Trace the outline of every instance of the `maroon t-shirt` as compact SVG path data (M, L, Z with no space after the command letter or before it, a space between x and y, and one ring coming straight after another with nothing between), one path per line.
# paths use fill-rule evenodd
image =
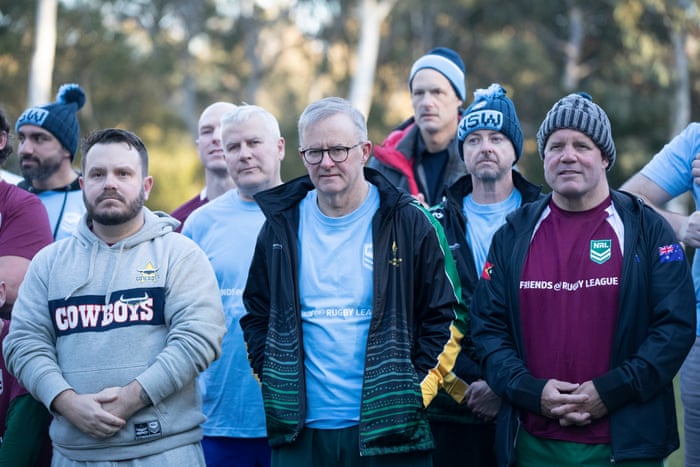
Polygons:
M46 209L39 199L34 194L30 193L4 181L0 180L0 256L18 256L31 260L40 249L53 242L53 238Z
M206 204L209 200L206 197L202 198L199 194L194 197L172 211L171 216L175 218L181 222L179 226L174 230L177 232L181 232L184 223L188 216L196 209Z
M4 358L0 358L0 439L4 434L6 426L6 416L11 401L16 397L27 394L27 390L22 387L17 380L7 369L4 362ZM0 331L0 346L9 331L9 321L0 319L0 325L2 328Z
M541 222L532 240L525 263L520 284L521 324L527 367L535 377L582 384L609 371L613 335L617 317L622 261L620 239L610 222L615 219L610 197L598 206L585 212L563 211L550 201L550 212ZM539 437L591 444L610 443L608 417L603 418L583 427L561 427L556 420L528 412L521 415L524 428L530 433Z

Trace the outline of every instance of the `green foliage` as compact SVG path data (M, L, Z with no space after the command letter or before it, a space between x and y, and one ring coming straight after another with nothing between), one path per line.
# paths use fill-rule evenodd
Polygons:
M353 59L362 21L358 0L290 0L271 2L248 0L237 2L174 0L65 0L59 4L54 89L63 82L78 81L86 90L89 102L79 114L83 133L112 125L133 130L144 138L152 155L156 187L148 205L156 209L170 210L200 190L203 179L193 142L193 130L200 111L215 100L255 103L266 107L278 117L287 142L287 154L282 171L285 181L305 172L297 151L296 121L303 108L314 99L330 95L346 96L355 70L365 65ZM493 82L501 82L515 102L526 139L520 169L532 179L542 184L542 164L536 151L535 134L547 110L560 97L574 90L587 90L610 114L619 157L610 181L616 187L652 156L669 138L674 93L678 82L670 40L671 31L685 31L692 86L688 100L700 103L700 62L694 60L700 47L700 20L678 2L614 0L506 2L498 5L481 0L404 0L397 2L383 27L371 109L368 117L370 138L379 143L393 127L412 114L406 81L413 61L433 46L446 45L458 50L466 62L468 94ZM29 63L31 59L36 3L0 0L0 101L12 120L26 107ZM577 23L582 27L579 48L573 47ZM700 121L700 107L693 106L691 118Z

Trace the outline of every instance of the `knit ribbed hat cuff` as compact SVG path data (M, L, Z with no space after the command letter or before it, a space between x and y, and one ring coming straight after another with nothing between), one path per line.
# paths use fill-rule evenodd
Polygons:
M415 75L419 70L427 68L433 69L444 75L453 86L457 92L460 99L464 100L466 96L466 90L464 73L454 62L442 56L435 54L428 54L418 59L412 66L410 74L409 83L411 83Z

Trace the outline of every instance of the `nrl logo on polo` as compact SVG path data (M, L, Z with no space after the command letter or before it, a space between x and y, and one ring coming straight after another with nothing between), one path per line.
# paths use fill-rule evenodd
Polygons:
M599 264L603 264L611 258L612 254L612 240L591 240L590 245L590 259L595 263Z

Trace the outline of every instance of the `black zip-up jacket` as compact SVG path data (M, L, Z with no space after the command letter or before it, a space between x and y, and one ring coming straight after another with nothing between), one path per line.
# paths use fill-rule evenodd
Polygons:
M364 362L347 362L365 367L359 426L361 456L429 450L434 447L424 408L436 394L444 376L452 369L464 331L466 310L462 304L457 272L440 224L413 198L393 187L379 172L365 168L365 178L379 189L380 206L372 221L374 294L372 314ZM240 321L248 348L252 368L261 380L269 441L272 447L294 442L303 428L306 412L303 341L298 286L298 249L299 203L314 186L306 175L255 196L266 217L257 242L243 299L247 312Z
M660 261L660 248L677 243L676 236L668 223L639 199L627 193L611 190L611 199L624 224L624 242L618 318L616 323L609 371L592 380L609 413L611 435L611 462L639 459L662 459L679 447L672 381L695 339L695 296L689 266L687 260ZM489 385L504 401L497 422L497 452L500 456L499 465L515 464L514 445L519 427L518 410L524 410L540 414L541 393L547 379L533 377L527 369L520 326L519 283L535 225L551 199L550 195L540 201L528 204L508 216L506 224L495 234L487 260L491 266L486 278L479 281L472 299L471 324L472 337Z
M463 198L473 192L472 175L465 175L447 188L442 202L429 210L439 220L445 231L445 235L456 263L461 282L463 302L468 305L479 278L474 260L473 254L466 240L466 233L468 220L463 214ZM429 420L444 421L456 423L484 423L474 415L466 404L458 404L456 400L444 391L440 392L428 409ZM473 352L468 334L463 341L463 350L460 354L453 371L457 376L467 383L483 378L479 364ZM521 195L523 205L539 199L544 196L540 187L528 181L516 170L512 170L513 184Z

